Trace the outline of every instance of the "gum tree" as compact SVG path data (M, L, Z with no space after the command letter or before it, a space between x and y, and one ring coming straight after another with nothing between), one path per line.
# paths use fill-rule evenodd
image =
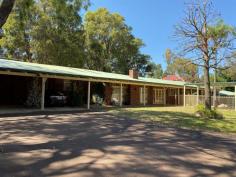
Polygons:
M3 34L2 26L6 23L7 19L13 8L15 1L16 0L3 0L1 1L0 2L0 39L2 38Z
M182 54L187 56L191 59L191 63L198 66L202 68L204 76L205 98L205 106L207 109L211 109L211 94L210 73L212 69L220 69L222 65L226 59L231 58L233 46L234 34L234 28L230 27L222 22L219 25L219 16L214 12L212 2L209 0L199 0L187 5L184 19L175 27L175 37L180 41L180 46ZM217 59L215 58L217 53Z

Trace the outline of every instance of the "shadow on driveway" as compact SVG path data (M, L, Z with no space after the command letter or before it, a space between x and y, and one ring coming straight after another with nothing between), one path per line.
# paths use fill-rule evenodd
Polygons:
M54 115L23 116L19 117L10 117L0 118L0 177L25 176L77 176L102 176L106 177L115 176L129 177L144 176L189 176L193 177L198 176L236 176L236 139L235 135L223 135L215 133L205 133L173 128L161 128L156 124L128 118L118 118L104 112L93 113L78 113Z

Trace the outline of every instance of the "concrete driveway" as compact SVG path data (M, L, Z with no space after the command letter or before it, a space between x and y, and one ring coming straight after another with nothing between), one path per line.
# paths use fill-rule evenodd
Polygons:
M114 176L121 177L136 177L143 176L147 177L160 176L182 177L187 176L236 176L236 134L227 135L214 133L204 133L178 129L161 127L155 124L140 121L127 118L118 118L104 112L82 113L13 117L0 117L0 176L3 177L33 176L37 177L42 176L61 176L76 177L83 176L110 177Z

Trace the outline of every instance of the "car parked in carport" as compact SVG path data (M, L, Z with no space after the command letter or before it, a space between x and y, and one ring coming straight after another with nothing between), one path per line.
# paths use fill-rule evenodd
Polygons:
M67 104L67 100L68 98L64 93L60 92L51 92L47 94L46 97L46 105L52 107L57 106L62 107L60 106L65 106Z

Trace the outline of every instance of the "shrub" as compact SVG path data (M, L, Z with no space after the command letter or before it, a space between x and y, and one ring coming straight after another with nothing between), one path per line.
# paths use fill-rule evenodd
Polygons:
M223 119L223 115L218 112L217 111L216 109L210 110L205 107L206 106L202 104L198 104L200 105L197 105L196 109L195 114L197 117L205 118L214 119Z

